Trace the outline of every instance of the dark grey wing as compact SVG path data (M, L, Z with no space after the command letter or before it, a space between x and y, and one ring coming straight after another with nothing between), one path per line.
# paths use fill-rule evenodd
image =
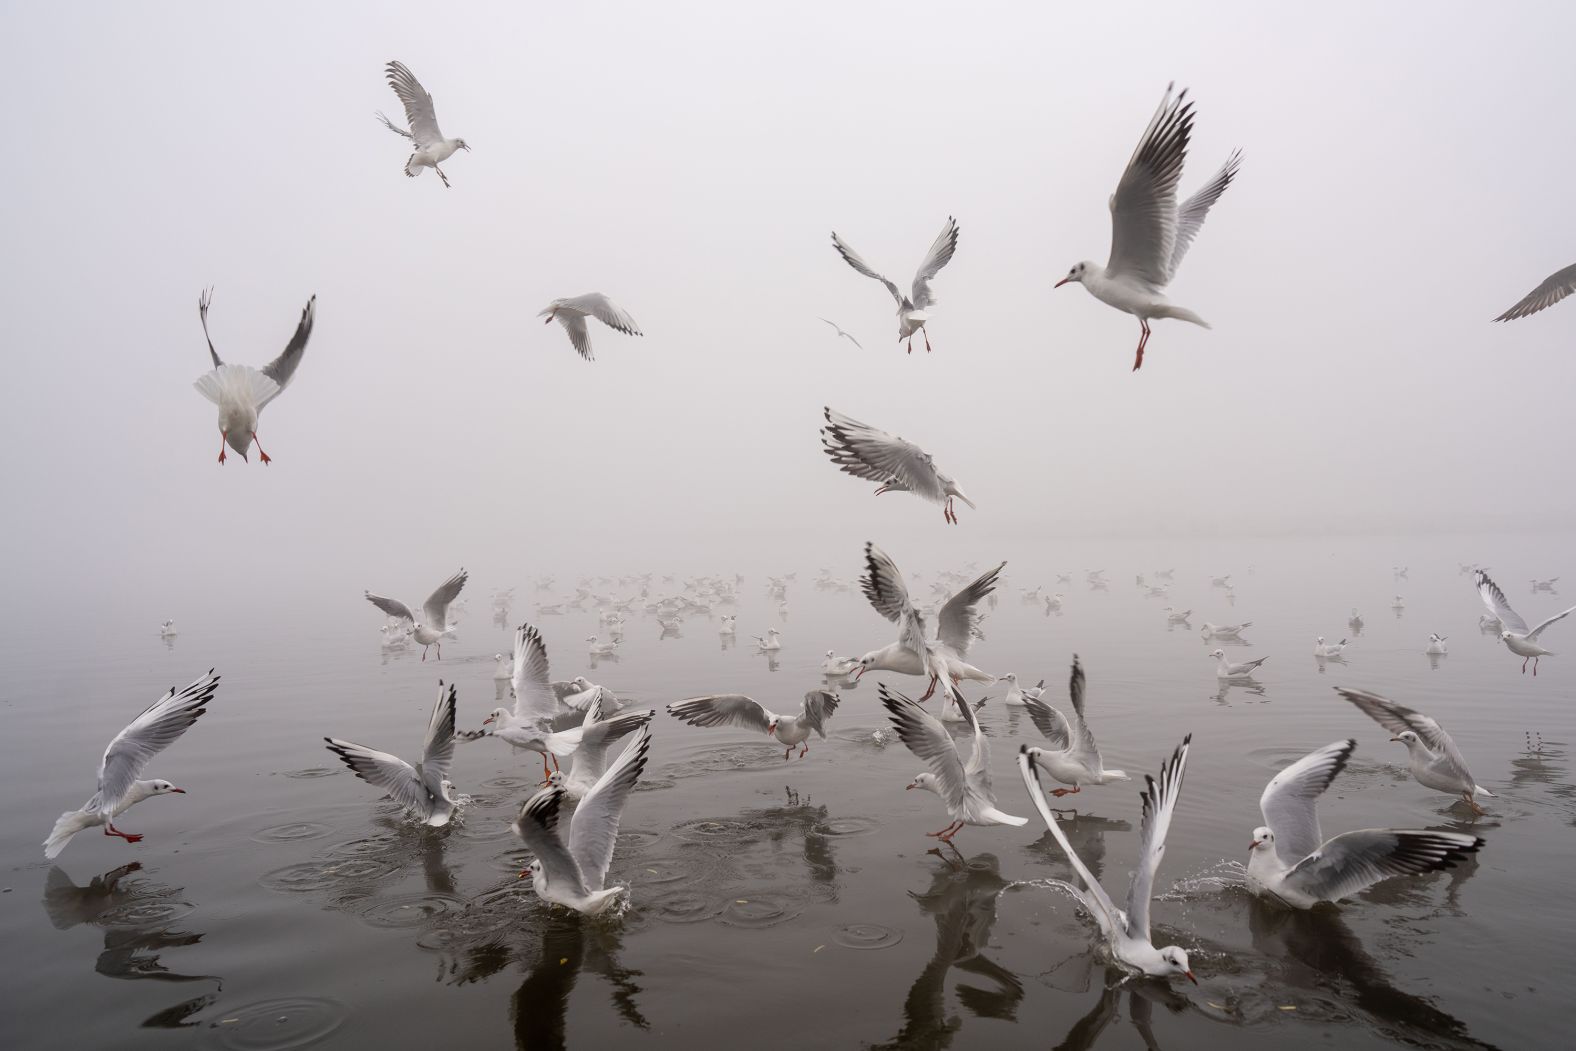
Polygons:
M212 286L201 293L199 299L199 315L212 360L215 368L221 367L223 363L216 351L207 328L207 312L211 304Z
M833 692L824 690L811 690L805 694L800 717L802 721L816 731L822 739L826 738L824 723L835 711L839 703L839 695Z
M1235 178L1240 166L1241 154L1239 150L1233 152L1223 166L1208 183L1182 203L1178 211L1175 242L1167 271L1167 283L1174 278L1182 260L1200 230L1209 211Z
M277 383L280 393L288 385L301 361L315 321L315 293L303 309L297 328L283 352L259 371ZM279 396L277 391L268 401Z
M364 591L365 598L382 611L389 616L415 623L415 618L408 606L398 600L373 594L368 591Z
M120 802L150 760L186 732L196 720L206 712L206 706L213 698L220 679L211 671L179 691L172 687L166 694L145 709L112 740L104 753L99 770L96 799L100 812L107 814Z
M1126 277L1156 292L1165 286L1175 250L1178 216L1176 191L1190 141L1193 119L1192 103L1185 102L1186 90L1173 97L1170 86L1129 162L1109 203L1112 217L1112 247L1106 270L1111 277Z
M1031 720L1042 735L1047 738L1056 750L1065 750L1071 747L1071 732L1069 721L1051 706L1041 700L1025 696L1024 703Z
M1487 574L1480 570L1476 574L1476 584L1480 597L1491 615L1500 621L1507 628L1516 633L1525 635L1528 631L1528 626L1525 621L1509 604L1503 592Z
M583 873L558 833L558 818L565 790L557 785L540 790L526 801L512 827L516 834L541 863L549 881L572 889L581 897L591 890Z
M1261 795L1260 805L1265 824L1273 834L1276 853L1285 865L1294 865L1318 849L1323 842L1317 812L1317 801L1347 764L1356 746L1355 739L1335 742L1306 755L1282 770L1270 780Z
M1576 263L1552 274L1531 292L1509 309L1494 320L1498 322L1522 318L1542 310L1562 300L1576 291Z
M941 790L940 794L952 811L961 810L968 787L968 778L955 744L943 725L911 699L879 682L877 695L888 712L899 737L910 751L929 765Z
M768 732L773 714L747 695L732 694L703 696L684 700L668 705L667 712L686 723L699 727L738 726L764 733Z
M1464 779L1472 780L1463 756L1452 739L1432 717L1401 705L1370 691L1336 688L1338 694L1352 703L1386 729L1395 734L1408 730L1414 732L1431 751L1447 758Z
M1142 794L1142 813L1140 835L1140 855L1131 878L1126 911L1129 934L1150 940L1149 910L1156 872L1164 854L1166 838L1184 780L1186 761L1191 739L1190 733L1164 765L1158 782L1146 775L1146 789Z
M882 283L901 307L903 298L896 284L873 269L849 246L833 231L832 236L834 247L848 265L859 273Z
M397 756L348 741L325 737L328 748L341 758L357 777L376 787L383 789L387 795L407 809L425 814L431 805L428 790L421 772Z
M824 406L827 425L821 431L823 447L830 459L845 472L859 478L886 483L896 479L902 488L937 503L946 498L945 487L930 455L912 443Z
M873 543L867 542L865 550L866 560L866 570L860 582L862 591L876 611L889 621L896 623L913 608L907 588L900 571L891 558Z
M388 82L402 103L410 129L410 136L418 148L430 146L443 141L444 137L436 121L433 100L407 67L399 61L390 61L385 68Z
M998 576L1007 563L1003 563L983 574L947 601L937 615L938 639L961 657L966 655L973 641L980 622L977 605L995 590Z
M1368 829L1349 832L1335 837L1293 867L1284 877L1287 886L1317 899L1332 902L1353 895L1390 876L1419 874L1450 867L1481 848L1485 840L1479 837L1456 833L1418 830Z

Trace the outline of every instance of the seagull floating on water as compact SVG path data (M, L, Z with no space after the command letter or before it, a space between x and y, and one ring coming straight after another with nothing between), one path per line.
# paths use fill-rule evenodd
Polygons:
M438 699L434 707L423 743L422 760L414 767L397 756L345 740L325 737L328 749L336 754L357 777L378 788L429 827L446 826L458 808L468 802L468 798L457 793L449 775L454 753L456 722L456 688L451 684L446 688L440 680Z
M593 361L594 357L586 317L593 317L615 330L627 335L642 336L642 332L633 318L602 293L594 292L572 297L555 299L537 315L545 318L544 325L557 319L568 334L574 348L585 361Z
M1448 652L1445 644L1447 637L1436 633L1431 633L1429 637L1429 642L1425 650L1426 654L1435 656L1444 655Z
M1511 652L1524 658L1521 672L1526 673L1528 660L1532 661L1533 675L1537 675L1537 664L1542 655L1556 655L1539 644L1538 638L1546 628L1576 611L1576 605L1548 618L1530 630L1525 620L1511 608L1502 591L1481 569L1476 575L1478 591L1491 617L1499 622L1501 629L1500 637Z
M301 361L315 321L315 294L311 297L303 310L295 332L280 355L261 369L222 362L214 347L205 322L213 293L211 287L199 296L199 315L214 368L194 382L195 389L219 408L218 426L221 431L221 448L218 458L220 465L226 461L226 443L246 461L250 445L257 442L261 461L265 464L272 462L257 439L258 420L262 410L288 386Z
M1327 644L1324 636L1317 636L1316 643L1313 651L1316 658L1325 659L1331 659L1340 658L1348 644L1348 640L1343 638L1339 643Z
M936 467L933 457L912 443L824 406L826 424L821 431L823 446L831 460L845 472L859 478L880 482L876 495L890 491L909 492L929 501L943 504L944 519L953 525L958 522L952 499L960 499L972 509L977 508L951 478Z
M1217 678L1222 680L1248 678L1267 660L1267 656L1244 662L1229 662L1223 650L1217 649L1211 652L1208 656L1217 660L1217 667L1216 672Z
M776 738L785 748L785 761L798 745L800 759L808 754L808 740L813 730L825 741L825 722L835 711L839 702L838 694L825 690L812 690L805 693L799 715L777 715L748 696L737 694L703 696L679 701L668 706L669 713L683 722L700 727L732 725L755 730Z
M832 240L835 248L849 266L859 273L882 283L892 295L897 304L898 341L908 340L908 353L912 352L912 335L918 332L924 337L927 353L932 351L925 328L928 317L927 308L937 303L929 283L951 259L956 249L960 228L950 216L945 226L931 246L914 277L909 296L904 296L895 283L874 270L833 231Z
M380 111L376 115L388 129L410 140L415 148L403 168L408 177L415 178L423 167L432 167L446 188L451 184L439 166L459 149L471 150L463 138L446 138L437 125L433 100L407 67L398 61L390 61L386 67L387 81L403 105L410 128L406 130L399 127Z
M410 633L423 648L422 661L426 660L428 646L436 647L438 659L442 659L441 640L454 634L449 621L449 608L468 580L468 573L463 568L432 592L423 606L423 622L418 622L409 607L398 600L364 592L365 598L388 615L411 624Z
M1392 733L1391 741L1405 744L1409 754L1409 769L1416 780L1424 786L1446 794L1458 796L1477 814L1485 813L1473 797L1480 795L1492 798L1494 794L1476 783L1466 765L1465 759L1451 738L1433 718L1368 691L1338 688L1336 692Z

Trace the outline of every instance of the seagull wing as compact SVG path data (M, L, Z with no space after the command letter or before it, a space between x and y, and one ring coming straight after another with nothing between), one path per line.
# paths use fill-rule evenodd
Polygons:
M259 409L278 396L291 380L302 359L315 322L315 295L313 295L303 309L297 328L282 353L259 371L277 383L278 390L260 405Z
M567 333L574 348L584 360L593 361L594 356L585 316L568 312L561 312L554 315Z
M930 651L922 616L913 605L900 572L890 557L872 543L866 543L867 570L861 579L862 591L875 609L885 618L899 626L899 643L923 659L927 659Z
M591 888L599 890L604 888L607 870L611 860L622 814L629 796L645 767L650 749L651 734L649 723L642 727L624 750L580 801L571 822L568 849Z
M736 694L702 696L684 700L668 705L669 714L688 724L701 727L738 726L767 734L774 714L748 696Z
M897 480L903 488L933 502L946 500L945 488L930 455L912 443L824 406L824 414L827 424L822 430L823 446L829 457L845 472L864 479L885 483Z
M1048 739L1055 750L1064 750L1070 748L1072 739L1069 720L1058 711L1042 700L1025 696L1024 703L1031 720L1042 735Z
M1125 918L1076 853L1060 827L1060 823L1051 811L1039 781L1039 771L1029 756L1027 744L1019 749L1018 764L1023 781L1036 808L1086 888L1079 896L1088 911L1096 920L1108 940L1114 937L1116 932L1124 926Z
M1570 615L1571 613L1576 612L1576 607L1572 607L1550 617L1533 628L1526 636L1528 640L1535 641L1542 631L1552 624Z
M1490 615L1501 621L1505 628L1519 634L1527 634L1528 627L1524 619L1511 608L1502 590L1480 569L1476 574L1477 589Z
M1087 725L1084 710L1086 687L1085 675L1076 653L1069 679L1069 693L1073 714L1072 718L1063 717L1067 725L1069 737L1068 749L1081 762L1092 770L1099 770L1101 766L1101 757L1095 740Z
M375 115L388 129L397 134L408 139L414 139L409 131L396 125L381 111L376 111Z
M926 762L936 776L941 795L950 810L956 812L962 809L969 786L965 767L952 738L940 722L907 696L878 683L878 696L888 712L900 739L911 752Z
M849 246L833 231L832 236L834 247L846 262L858 273L881 282L891 294L900 307L903 303L903 298L896 284L873 269Z
M341 758L357 777L380 789L406 809L425 812L431 803L422 773L397 756L348 741L325 737L329 749Z
M426 619L426 626L440 632L446 630L448 626L447 618L449 606L458 595L468 580L468 573L463 568L442 584L428 597L423 606L423 612Z
M549 664L545 645L537 628L527 622L516 629L513 654L514 662L512 685L515 695L514 716L521 721L538 722L550 719L561 712L562 707L551 685Z
M1446 757L1463 778L1475 782L1468 770L1463 756L1452 739L1433 718L1368 691L1340 688L1335 691L1392 733L1399 733L1405 730L1412 730L1432 752Z
M398 600L373 594L368 591L364 591L365 598L374 605L389 616L415 623L415 618L408 606Z
M1234 151L1214 177L1180 206L1177 218L1175 240L1166 274L1167 284L1174 278L1182 260L1201 229L1208 212L1232 182L1239 170L1241 159L1240 151Z
M929 283L954 255L959 237L959 228L954 218L949 217L941 232L934 241L916 273L911 286L911 302L915 308L923 310L937 301L930 287Z
M444 797L442 782L447 779L452 765L455 747L457 693L454 684L448 685L446 692L441 681L439 699L435 704L424 741L421 769L422 780L433 797L440 799Z
M840 700L837 693L825 690L811 690L805 694L800 716L801 721L817 732L822 739L826 738L824 726L826 720L835 712Z
M113 738L103 754L99 770L96 799L99 811L108 815L130 789L150 760L184 734L207 709L205 705L213 699L219 680L211 671L180 690L173 688L147 708Z
M391 60L386 67L387 80L403 105L410 128L410 136L418 148L424 148L443 141L444 137L437 123L432 98L403 63Z
M1505 321L1526 317L1553 305L1576 291L1576 263L1552 274L1521 300L1494 320Z
M637 712L627 712L605 720L584 723L580 744L574 755L575 768L595 772L598 776L605 771L605 758L608 748L617 740L648 725L655 714L654 710L649 709Z
M624 334L639 336L644 335L635 320L624 310L612 302L606 295L599 293L590 293L562 300L562 305L595 317L611 328Z
M1108 275L1124 277L1157 292L1164 287L1175 251L1178 219L1176 193L1191 134L1193 117L1192 104L1185 102L1186 90L1173 97L1170 86L1146 130L1109 202L1112 216L1112 247L1106 270Z
M1155 876L1165 850L1165 841L1184 779L1186 761L1191 739L1190 733L1162 768L1159 783L1146 775L1147 789L1140 795L1143 802L1139 861L1131 879L1126 912L1128 932L1147 941L1150 937L1149 911Z
M1356 746L1355 739L1335 742L1306 755L1282 770L1271 779L1261 795L1260 806L1265 823L1273 834L1276 853L1285 865L1295 865L1320 847L1323 841L1317 813L1317 801L1348 762Z
M223 363L216 351L207 328L207 313L211 303L212 287L200 293L199 302L199 315L212 360L216 369L222 367Z
M960 657L966 655L974 639L974 634L980 622L977 605L996 589L998 575L1007 563L1003 562L980 576L946 602L937 615L938 639Z
M1424 873L1450 867L1481 848L1484 840L1479 837L1457 833L1416 830L1369 829L1349 832L1335 837L1294 866L1284 877L1286 885L1321 900L1334 901L1353 895L1390 876Z
M550 882L571 888L582 897L591 889L585 875L558 833L558 818L565 790L555 785L539 791L527 800L513 826L514 831L541 863Z

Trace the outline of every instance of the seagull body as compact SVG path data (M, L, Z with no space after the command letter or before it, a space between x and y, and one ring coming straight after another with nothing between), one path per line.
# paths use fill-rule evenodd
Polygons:
M1233 152L1219 172L1195 194L1178 207L1176 194L1193 127L1193 105L1186 100L1186 89L1173 98L1170 85L1109 201L1112 220L1112 250L1105 268L1091 261L1078 262L1056 286L1078 281L1099 301L1138 318L1142 328L1133 371L1140 369L1150 332L1149 319L1174 318L1208 328L1209 324L1192 311L1170 303L1161 292L1171 281L1211 208L1235 178L1240 164L1240 152Z
M818 319L833 327L839 337L847 339L857 347L862 349L862 345L858 342L856 338L829 319L822 317Z
M840 469L856 477L880 483L876 495L891 491L908 492L934 503L942 503L946 522L957 524L953 502L955 497L973 509L977 508L951 478L936 467L933 457L912 443L824 406L826 425L821 431L824 451Z
M437 124L433 100L407 67L397 61L390 61L386 67L387 81L401 102L406 114L409 130L401 129L380 112L376 114L388 129L412 141L413 151L404 168L405 175L415 178L425 166L435 171L446 188L451 184L438 165L461 149L470 150L463 138L445 138Z
M1142 793L1141 843L1137 866L1131 874L1126 910L1117 907L1072 848L1046 800L1039 783L1038 767L1025 744L1020 750L1017 766L1034 804L1087 890L1056 881L1070 892L1096 921L1114 960L1128 970L1155 977L1182 975L1197 984L1186 952L1175 945L1157 949L1151 940L1150 907L1156 872L1164 852L1166 838L1185 775L1185 764L1191 738L1189 734L1162 768L1159 780L1146 776L1146 788Z
M593 916L614 908L625 886L604 886L625 804L647 761L652 733L648 721L580 801L570 820L567 841L558 832L558 818L562 802L568 793L564 787L552 785L536 793L524 805L512 829L535 856L527 871L532 875L534 890L542 900Z
M1242 632L1254 623L1250 621L1232 625L1217 625L1207 621L1202 625L1201 633L1207 637L1226 638L1239 638Z
M1511 608L1502 591L1483 571L1479 570L1476 575L1478 591L1489 612L1489 616L1500 621L1502 641L1511 652L1524 658L1522 668L1523 674L1527 669L1527 661L1532 660L1533 674L1537 675L1537 661L1542 656L1555 654L1539 644L1538 638L1546 628L1576 611L1576 607L1569 608L1548 618L1530 630L1525 620Z
M719 628L719 635L724 636L732 636L736 635L736 615L731 614L722 616Z
M807 755L809 738L812 732L826 740L825 722L836 710L839 700L837 693L824 690L811 690L805 694L799 714L791 716L775 714L748 696L738 694L702 696L673 703L668 706L669 713L683 722L700 727L732 725L755 730L776 738L785 748L785 759L789 758L795 745L800 747L800 759Z
M514 652L514 677L512 682L515 698L514 709L495 708L484 721L485 732L516 747L538 752L543 758L545 781L549 775L547 768L548 757L552 755L555 766L559 757L573 755L579 747L585 730L584 722L571 723L564 729L554 729L560 719L577 714L561 701L551 682L545 645L537 629L528 623L516 629Z
M113 820L138 802L157 795L186 792L161 779L145 780L139 777L148 762L182 735L205 711L217 688L220 679L211 672L179 691L173 687L116 735L105 750L98 770L97 790L81 809L61 814L44 844L46 858L58 857L73 836L89 828L103 825L105 835L120 837L128 843L141 842L143 835L126 833L116 828Z
M513 675L512 668L512 657L501 653L494 655L495 669L492 677L495 682L510 681Z
M296 330L282 353L262 369L222 362L207 331L206 320L212 293L210 288L199 296L199 315L214 368L194 382L195 389L219 408L218 426L221 431L221 450L217 462L224 464L226 443L246 461L249 448L257 439L258 420L262 409L279 395L290 382L301 361L315 321L315 295L311 297L303 311ZM258 442L261 461L266 464L272 461Z
M767 630L764 636L757 635L751 636L757 641L759 649L765 651L776 651L782 648L778 629L773 628Z
M1193 610L1177 610L1171 607L1166 607L1165 610L1167 617L1168 623L1187 623Z
M1314 652L1315 658L1328 659L1340 658L1348 644L1348 639L1342 639L1339 643L1327 644L1323 636L1317 636Z
M599 636L593 635L586 638L589 645L589 654L592 658L611 656L617 653L617 640L604 643L598 642Z
M1247 885L1254 893L1293 908L1304 909L1349 897L1391 876L1420 874L1450 867L1482 846L1482 838L1458 833L1419 830L1371 829L1352 831L1323 841L1317 814L1317 801L1344 767L1356 746L1354 739L1332 743L1297 760L1272 778L1261 795L1260 806L1265 824L1254 831L1247 868Z
M1063 784L1072 785L1071 789L1054 789L1051 794L1057 797L1080 792L1082 785L1101 785L1131 779L1123 770L1106 768L1094 738L1084 719L1085 675L1075 654L1069 684L1072 715L1071 719L1037 698L1027 703L1029 716L1039 730L1054 745L1052 749L1029 747L1026 752L1031 762Z
M1269 658L1263 657L1243 662L1229 662L1223 650L1217 649L1211 652L1208 656L1217 660L1216 676L1220 680L1248 678Z
M437 658L441 660L441 640L454 634L449 619L450 606L468 581L468 573L463 568L433 591L423 605L423 621L418 622L410 608L398 600L364 592L364 597L375 606L391 617L410 622L409 634L423 647L422 661L426 661L427 647L436 647Z
M1444 655L1448 652L1445 644L1447 637L1432 632L1429 637L1429 642L1427 647L1425 653L1429 655Z
M857 658L841 658L837 657L834 650L828 650L820 668L822 675L829 678L840 678L852 671L858 665Z
M1560 301L1576 291L1576 263L1552 274L1517 303L1494 320L1500 322L1522 318L1538 312Z
M572 297L555 299L537 315L545 318L544 325L557 319L568 334L574 348L585 361L593 361L594 357L586 317L593 317L615 330L627 335L642 336L642 332L633 318L602 293L594 292Z
M646 728L656 713L653 709L621 714L609 719L601 704L602 691L598 688L599 697L588 710L582 728L580 744L574 754L573 765L567 777L560 771L554 771L547 780L548 785L562 786L570 800L579 801L589 794L607 770L609 749L614 742L629 734Z
M468 800L458 794L449 778L454 752L456 721L456 689L451 683L446 690L440 681L439 698L434 707L423 744L422 761L414 766L394 755L344 740L325 737L329 750L335 753L357 777L385 791L387 795L428 826L440 827L448 824L456 810Z
M877 690L900 738L910 751L930 765L932 770L918 774L906 788L931 791L941 797L952 820L942 831L927 834L948 843L965 824L1023 826L1028 820L998 810L989 768L989 746L972 709L950 685L944 690L944 703L956 704L973 730L973 748L966 765L952 737L941 723L912 700L880 683Z
M848 265L858 273L881 282L893 297L897 305L898 342L908 341L908 353L912 352L912 335L918 332L925 338L927 354L931 348L925 328L928 317L927 308L937 302L929 283L950 260L955 252L960 231L954 218L949 219L931 246L914 277L909 296L903 295L895 283L874 270L833 231L832 238L834 247Z
M1494 794L1476 783L1467 767L1463 756L1452 739L1434 719L1369 691L1337 688L1339 694L1392 733L1391 741L1405 744L1408 750L1408 766L1414 778L1425 787L1461 798L1477 814L1485 813L1473 797L1481 795L1492 798Z
M161 624L160 631L161 638L172 638L178 635L178 631L175 626L173 620L167 620Z

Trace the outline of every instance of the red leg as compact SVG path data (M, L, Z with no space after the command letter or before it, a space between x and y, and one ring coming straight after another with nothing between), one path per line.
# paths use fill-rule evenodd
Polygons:
M959 826L960 822L953 822L938 832L926 833L929 837L946 839Z
M932 675L927 690L920 699L921 702L929 700L934 693L938 683L938 677Z
M424 662L427 658L427 653L428 647L424 646L421 660Z
M964 823L958 820L949 830L939 837L940 841L947 843L951 845L952 838L962 829Z
M806 741L805 744L801 746L800 754L800 758L806 757L808 750L808 746Z
M128 843L135 843L140 842L143 838L143 834L129 834L114 828L112 822L106 822L105 831L105 835L123 838Z
M932 349L928 339L928 331L922 329L922 335L924 335L927 353L930 353Z
M1145 348L1151 331L1146 319L1141 319L1141 337L1137 350L1133 371L1137 371L1141 367Z
M1539 658L1534 657L1533 662L1533 674L1535 678L1537 674L1538 662Z
M1059 798L1071 794L1075 794L1081 791L1080 786L1075 786L1070 789L1063 789L1061 788L1053 789L1051 794L1055 797Z
M542 753L542 758L544 766L544 772L543 781L545 785L550 779L550 772L548 768L547 753Z
M262 448L255 432L252 433L253 442L257 444L261 460L265 465L271 462L271 459Z
M1523 665L1521 670L1524 675L1526 673L1528 661L1531 658L1524 658Z
M785 751L784 760L787 761L790 757L792 752L792 748L790 745Z
M907 353L912 354L912 341L911 336L908 338L907 347Z
M552 759L554 771L557 772L560 770L559 764L555 754L552 754Z
M434 646L435 646L437 659L441 660L441 643L435 643Z
M226 454L227 432L221 432L221 449L218 457L218 461L221 465L226 462Z

